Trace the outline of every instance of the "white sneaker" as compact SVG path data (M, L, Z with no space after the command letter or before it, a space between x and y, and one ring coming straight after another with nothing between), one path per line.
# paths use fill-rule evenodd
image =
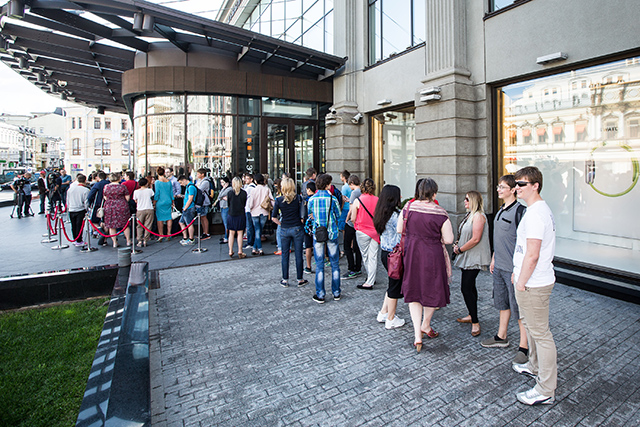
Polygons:
M556 402L554 396L546 396L539 393L535 388L522 392L516 394L517 399L522 403L533 406L534 405L543 405L552 404Z
M387 319L388 313L383 313L379 312L377 315L377 321L381 323L384 323Z
M387 319L385 322L385 328L387 329L391 329L400 327L404 325L405 324L405 320L396 316L391 320Z
M523 363L525 364L512 364L512 367L515 372L535 378L538 376L532 372L528 367L528 363Z

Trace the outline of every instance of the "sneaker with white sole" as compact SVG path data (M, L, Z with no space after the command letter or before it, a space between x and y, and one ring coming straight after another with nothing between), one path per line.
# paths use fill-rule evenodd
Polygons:
M516 394L517 399L522 403L532 406L537 405L549 405L555 403L555 396L546 396L539 393L535 388L522 392Z
M280 281L280 285L283 287L289 287L288 280L283 279Z
M380 311L377 315L377 321L381 323L383 323L387 320L388 314L389 313L382 313Z
M385 322L385 328L387 329L391 329L398 328L404 325L405 324L405 320L400 318L396 316L391 320L387 319Z
M527 362L523 364L512 364L512 367L515 372L535 378L537 375L532 372L528 367L528 366Z
M509 343L508 339L500 339L496 334L495 336L484 340L481 342L481 346L487 348L501 348L508 347Z

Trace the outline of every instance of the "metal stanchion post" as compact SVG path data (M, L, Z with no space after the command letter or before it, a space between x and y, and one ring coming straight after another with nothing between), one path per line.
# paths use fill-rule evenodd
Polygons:
M61 216L60 215L57 219L58 224L58 245L50 248L53 250L59 250L69 248L69 245L65 244L63 244L62 240L62 236L63 232L62 229L63 225L63 221Z
M47 221L47 229L48 233L41 236L46 237L48 238L41 241L43 243L51 243L56 241L56 239L51 235L50 222L49 220L50 214L48 211L46 215Z
M91 234L90 217L88 213L85 218L85 227L87 235L87 239L86 242L88 244L79 251L85 253L96 251L99 249L91 246Z
M200 215L197 216L198 222L198 237L197 239L198 243L198 247L193 249L192 252L195 253L202 253L207 251L209 249L205 248L201 248L201 224Z
M131 217L131 233L132 237L131 254L138 254L144 252L141 250L137 250L136 247L136 225L137 225L135 212Z

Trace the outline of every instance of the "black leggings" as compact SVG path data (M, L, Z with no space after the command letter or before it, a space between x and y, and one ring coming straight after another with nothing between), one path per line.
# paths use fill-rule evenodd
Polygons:
M461 284L461 291L463 295L466 306L471 317L472 323L479 323L478 317L477 306L478 294L476 286L476 279L480 269L467 269L469 270L462 269Z
M361 271L362 267L362 256L360 251L358 245L356 238L355 229L347 224L345 224L344 235L344 251L347 258L348 264L348 270L355 272Z

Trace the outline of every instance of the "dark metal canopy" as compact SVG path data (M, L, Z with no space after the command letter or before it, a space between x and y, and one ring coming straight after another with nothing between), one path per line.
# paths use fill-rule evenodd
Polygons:
M149 52L153 39L166 40L186 53L195 45L234 55L238 60L264 64L297 77L320 80L331 78L347 60L219 22L203 18L144 1L132 0L10 0L1 10L0 49L0 60L15 71L46 92L60 94L61 98L93 107L102 107L122 113L126 112L121 91L121 78L124 71L134 68L135 51Z

